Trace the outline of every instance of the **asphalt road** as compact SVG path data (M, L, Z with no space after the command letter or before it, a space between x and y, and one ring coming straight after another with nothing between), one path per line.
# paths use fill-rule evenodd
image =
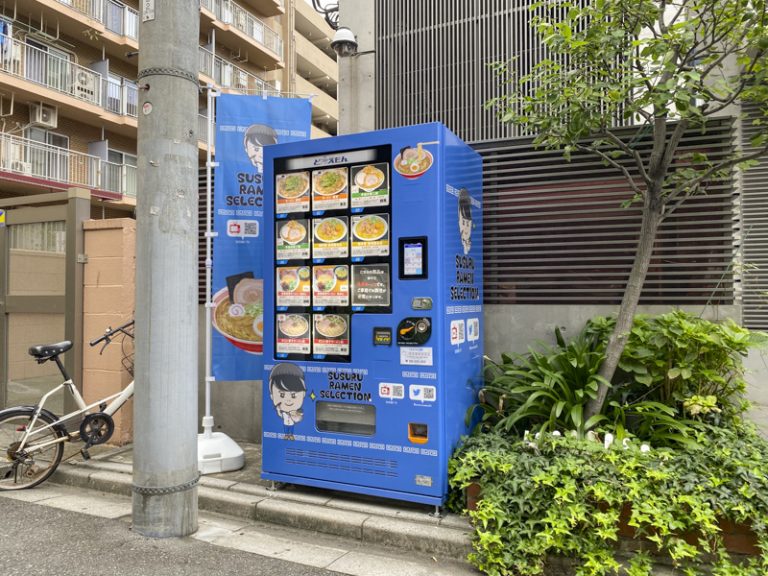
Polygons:
M190 538L157 540L145 538L131 531L127 520L112 520L0 497L0 574L6 576L78 576L85 573L114 576L262 576L338 576L338 572L319 569L213 545Z

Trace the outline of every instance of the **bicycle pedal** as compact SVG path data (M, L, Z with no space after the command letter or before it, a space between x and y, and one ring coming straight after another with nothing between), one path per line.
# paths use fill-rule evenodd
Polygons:
M80 452L84 460L87 461L91 458L89 453L87 449L86 448L82 448Z

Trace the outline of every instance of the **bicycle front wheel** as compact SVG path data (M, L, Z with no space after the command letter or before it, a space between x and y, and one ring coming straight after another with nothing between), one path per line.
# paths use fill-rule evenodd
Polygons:
M62 434L52 427L45 427L55 421L52 417L44 413L40 414L24 447L20 449L20 444L33 418L33 411L25 409L8 410L0 418L0 490L18 490L34 487L47 479L55 470L61 461L63 453L63 441L57 441Z

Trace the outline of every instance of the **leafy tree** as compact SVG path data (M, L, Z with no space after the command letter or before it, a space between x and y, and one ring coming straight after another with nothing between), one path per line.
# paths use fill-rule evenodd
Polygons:
M685 155L678 149L685 132L693 128L705 129L708 118L733 112L735 103L747 102L756 104L760 112L753 122L757 125L768 125L768 38L766 0L546 0L533 6L537 13L533 23L549 56L516 82L508 81L507 94L488 103L499 108L503 121L512 122L534 134L537 146L562 149L566 158L576 151L593 153L622 173L634 194L633 202L642 203L642 221L635 257L600 375L604 379L588 407L586 418L600 411L629 333L642 290L660 223L691 195L703 193L706 181L727 177L735 166L745 166L768 150L768 134L761 130L751 143L754 148L748 155L738 150L727 156L708 157L703 151ZM616 124L632 124L637 133L630 139L620 137ZM507 78L514 70L514 64L497 63L498 73ZM652 141L650 152L642 153L634 143L644 138Z

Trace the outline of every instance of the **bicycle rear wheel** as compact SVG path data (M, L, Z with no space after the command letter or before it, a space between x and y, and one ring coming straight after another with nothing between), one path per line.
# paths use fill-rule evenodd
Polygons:
M63 434L51 427L32 433L23 449L18 448L27 428L32 420L33 414L32 410L19 409L6 411L0 418L0 490L18 490L34 487L47 479L55 470L61 461L64 449L62 441L54 442ZM56 421L47 414L41 412L35 425L35 430Z

